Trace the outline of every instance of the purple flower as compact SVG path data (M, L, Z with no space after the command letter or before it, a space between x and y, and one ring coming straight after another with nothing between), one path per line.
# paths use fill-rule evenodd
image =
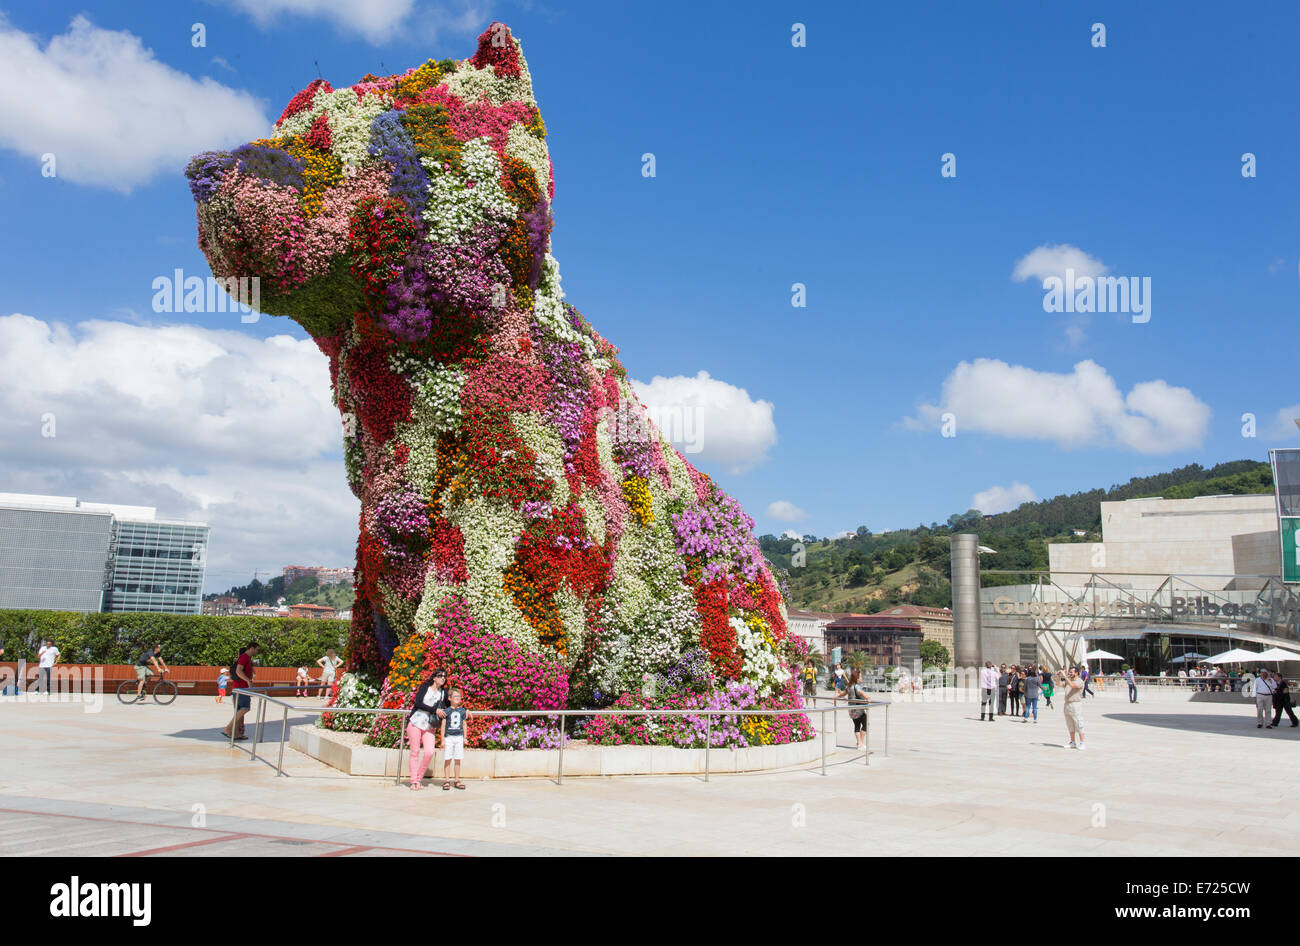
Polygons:
M193 197L196 202L205 203L211 198L218 188L224 176L235 161L234 155L224 152L204 152L191 159L185 170Z

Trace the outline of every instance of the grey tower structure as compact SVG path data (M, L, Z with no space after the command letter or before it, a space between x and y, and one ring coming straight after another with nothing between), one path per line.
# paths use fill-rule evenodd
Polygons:
M982 639L980 585L979 538L978 534L955 534L950 539L953 610L954 661L958 668L974 667L980 664L982 655Z

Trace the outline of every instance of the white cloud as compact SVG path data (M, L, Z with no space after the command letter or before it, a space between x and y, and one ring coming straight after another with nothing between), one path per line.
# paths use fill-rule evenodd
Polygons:
M1012 276L1014 281L1021 282L1031 278L1040 282L1051 276L1064 278L1067 269L1073 269L1076 277L1097 277L1108 272L1108 266L1077 247L1067 244L1046 244L1036 248L1016 263Z
M1012 275L1013 281L1022 282L1032 278L1039 284L1049 277L1056 277L1065 281L1067 269L1072 269L1076 280L1085 277L1095 278L1108 272L1108 267L1100 261L1078 248L1068 244L1046 244L1036 248L1017 262ZM1063 330L1068 348L1079 348L1086 339L1085 327L1089 320L1086 314L1070 313Z
M954 414L957 434L976 432L1017 439L1050 441L1068 449L1091 445L1118 445L1143 453L1163 453L1199 447L1207 434L1211 410L1189 390L1158 380L1137 383L1126 397L1103 367L1090 360L1080 361L1069 374L1042 372L991 358L959 363L944 382L939 404L923 404L918 411L929 427L939 426L943 413Z
M716 463L732 474L746 472L767 458L767 451L777 443L773 404L765 400L753 400L746 390L713 378L704 370L694 376L655 377L648 383L632 380L632 387L662 431L690 459Z
M393 39L399 31L409 36L413 30L426 39L436 35L439 27L464 32L476 30L485 24L491 3L484 0L459 0L454 5L459 9L453 10L444 5L423 7L415 19L410 15L415 11L416 0L271 0L227 0L228 5L248 15L263 28L277 24L284 17L318 18L329 22L345 34L357 33L374 45Z
M986 515L1001 513L1017 508L1024 503L1037 501L1038 497L1032 488L1025 484L1015 481L1008 487L994 485L986 490L976 493L972 499L970 508L978 510Z
M162 516L201 519L212 526L207 589L216 590L247 582L253 568L274 569L297 562L345 566L353 562L359 504L348 488L341 458L341 421L330 399L327 362L311 342L279 336L261 340L235 331L91 321L72 329L21 315L0 317L0 478L9 491L74 495L86 500L156 506ZM54 415L54 438L41 436L44 416Z
M1300 429L1297 425L1300 418L1300 403L1278 410L1274 417L1272 426L1266 433L1275 438L1293 438L1300 434Z
M783 522L793 523L807 520L807 512L788 501L782 499L771 503L767 506L766 513L768 517Z
M17 30L0 16L0 146L40 160L46 153L55 155L57 177L78 183L111 188L124 193L162 173L180 174L189 158L200 151L240 144L266 133L270 126L260 102L247 92L230 88L209 78L195 79L158 61L137 36L128 32L100 29L81 16L74 17L67 32L52 38L43 50L35 36Z
M357 32L374 44L390 38L397 27L408 17L414 6L414 0L365 0L361 3L354 0L228 0L228 4L252 17L261 26L266 27L285 15L323 18L344 31Z
M793 529L788 529L781 533L781 538L787 538L799 541L801 541L804 535Z

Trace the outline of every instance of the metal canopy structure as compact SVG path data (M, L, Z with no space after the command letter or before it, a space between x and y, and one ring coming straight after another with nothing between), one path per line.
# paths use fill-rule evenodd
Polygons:
M1033 634L1044 660L1053 666L1083 662L1089 639L1134 640L1152 635L1223 639L1267 646L1290 644L1300 649L1300 590L1271 575L1110 575L1095 573L990 570L981 572L982 582L992 576L1023 576L1030 580L1016 585L985 585L981 590L982 625L994 628L1021 628L1032 622ZM1146 583L1148 588L1133 588L1135 582Z

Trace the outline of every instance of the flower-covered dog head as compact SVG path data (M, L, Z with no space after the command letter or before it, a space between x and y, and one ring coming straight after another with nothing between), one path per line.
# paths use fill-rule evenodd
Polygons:
M520 46L503 24L494 23L481 35L475 56L463 61L432 60L401 75L379 78L368 75L349 88L336 89L320 78L290 100L270 136L229 151L197 155L185 170L198 208L199 244L218 278L258 277L262 312L293 317L317 340L332 336L355 321L357 329L416 347L447 351L468 340L494 312L508 308L532 309L539 282L546 283L554 183L543 124Z

